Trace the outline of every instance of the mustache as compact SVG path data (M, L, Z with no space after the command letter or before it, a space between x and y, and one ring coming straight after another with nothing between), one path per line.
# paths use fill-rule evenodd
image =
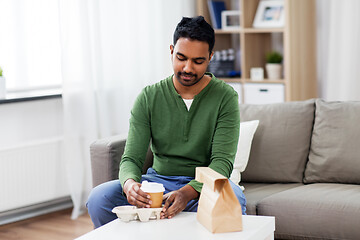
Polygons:
M178 72L179 77L180 76L191 77L196 77L197 75L197 74L182 72Z

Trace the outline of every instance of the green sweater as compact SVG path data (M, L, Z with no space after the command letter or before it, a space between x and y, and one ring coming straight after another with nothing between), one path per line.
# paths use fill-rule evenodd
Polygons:
M131 178L140 183L141 178L141 172L150 140L151 140L151 149L154 155L153 168L159 175L176 176L188 176L195 177L195 167L207 166L225 176L229 177L233 168L233 164L238 142L240 119L238 103L238 96L231 86L211 75L212 79L209 83L194 99L189 112L182 98L176 91L171 76L153 85L145 87L137 98L131 112L130 127L125 149L120 166L119 176L122 186L127 179ZM189 184L197 191L201 192L202 184L193 179Z

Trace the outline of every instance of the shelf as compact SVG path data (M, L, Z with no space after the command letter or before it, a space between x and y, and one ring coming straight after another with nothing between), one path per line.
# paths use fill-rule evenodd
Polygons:
M229 49L234 49L236 53L235 68L241 70L241 77L233 78L218 78L229 83L240 83L232 85L239 85L242 93L243 103L246 103L245 97L249 92L249 87L260 87L255 84L274 84L268 87L282 87L285 101L295 101L304 100L317 97L316 64L316 7L316 0L284 0L284 7L285 19L283 27L257 28L253 28L253 23L259 4L261 0L224 0L228 10L235 10L238 6L241 10L240 21L241 25L234 29L219 29L215 30L216 40L214 51L219 51ZM264 70L264 77L267 77L266 70L266 54L272 51L277 51L283 53L283 62L282 79L271 80L267 79L259 81L251 80L251 69L255 67L262 67ZM207 0L197 0L198 15L203 15L207 21L211 22L210 17ZM236 1L236 5L232 3Z
M226 82L243 83L251 83L262 84L266 83L275 84L273 83L278 84L278 83L283 84L285 85L285 81L284 79L272 80L267 79L261 80L253 80L249 79L235 78L228 78L220 77L217 79L220 79Z
M284 28L244 28L241 30L245 33L280 33L284 32Z
M226 30L220 29L215 29L215 34L237 34L241 33L242 29L240 28L238 29L230 29Z
M240 78L224 78L220 77L219 79L220 79L226 82L237 82L241 83L242 81L242 79Z
M229 30L217 29L215 30L215 34L231 34L250 33L282 33L284 32L284 28L239 28L237 29L227 29Z
M260 84L267 83L278 83L285 84L285 83L284 79L272 80L266 79L258 81L249 79L245 79L245 81L243 82L248 83L262 83Z

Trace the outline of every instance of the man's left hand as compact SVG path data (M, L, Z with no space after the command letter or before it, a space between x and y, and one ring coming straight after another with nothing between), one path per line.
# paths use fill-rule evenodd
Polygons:
M196 190L189 185L185 185L185 186L178 190L170 192L164 195L163 199L166 200L161 213L161 219L167 218L171 218L180 212L184 210L190 200L197 198L199 194Z

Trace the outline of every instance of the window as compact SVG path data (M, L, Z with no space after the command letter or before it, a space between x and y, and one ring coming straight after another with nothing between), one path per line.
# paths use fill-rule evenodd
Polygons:
M58 0L0 0L0 65L3 69L3 74L6 79L7 90L32 89L38 89L57 86L61 86L61 66L60 43L60 32L58 8Z

